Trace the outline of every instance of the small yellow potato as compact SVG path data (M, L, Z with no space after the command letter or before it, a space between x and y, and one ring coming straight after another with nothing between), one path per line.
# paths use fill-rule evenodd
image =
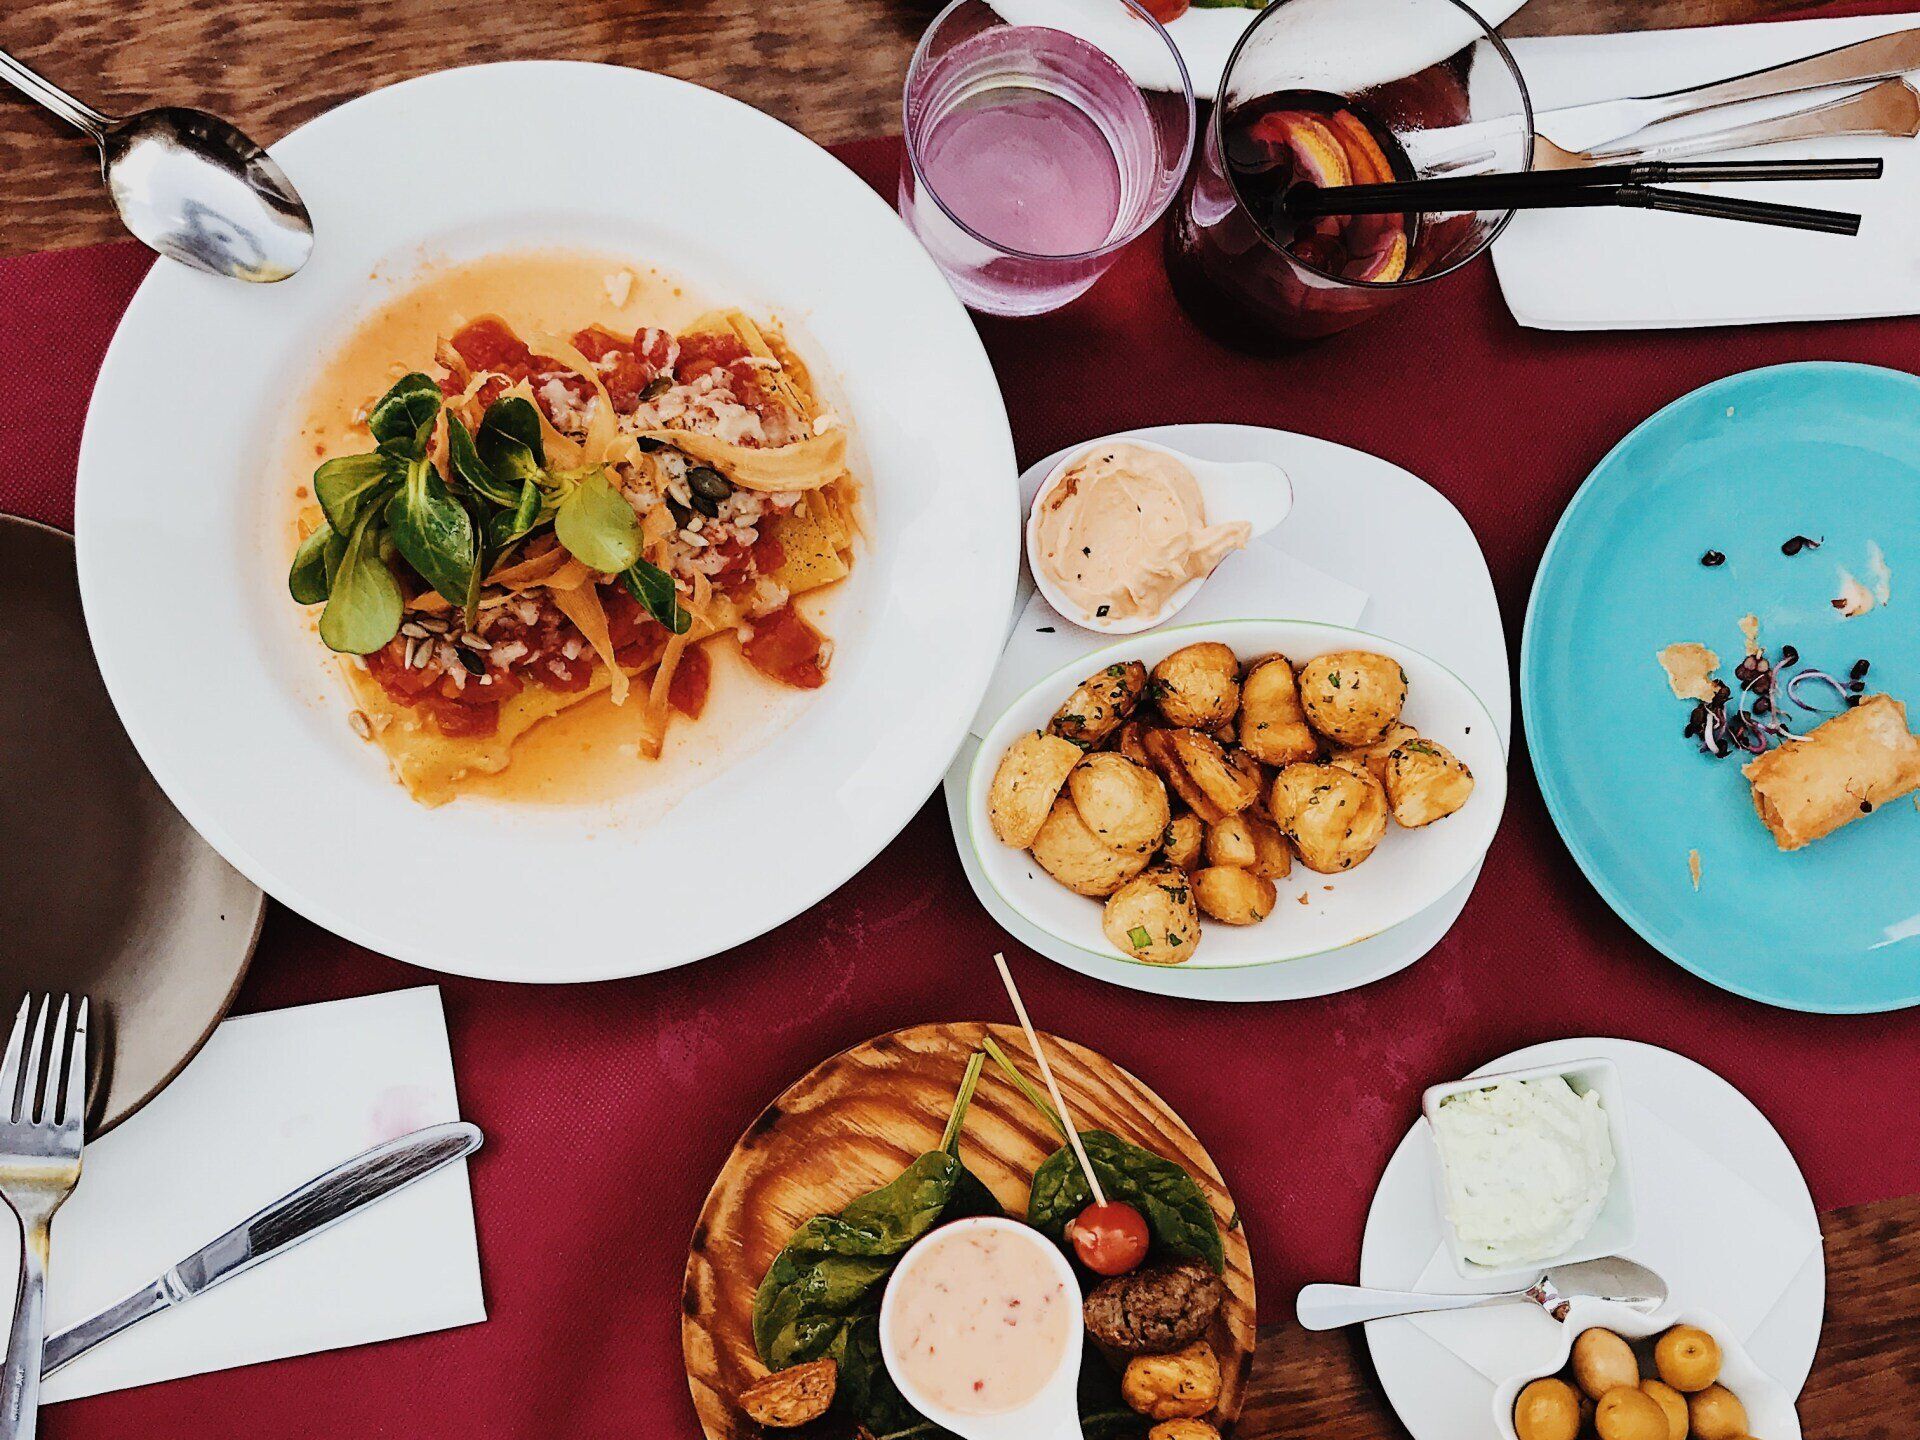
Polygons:
M1594 1418L1595 1429L1601 1440L1666 1440L1668 1424L1664 1411L1654 1400L1635 1386L1622 1386L1608 1391L1597 1401Z
M1257 848L1252 828L1253 818L1245 813L1228 817L1217 824L1206 828L1205 856L1209 865L1251 868L1257 857Z
M1206 1341L1196 1341L1173 1354L1136 1356L1128 1363L1121 1382L1122 1397L1131 1409L1159 1421L1202 1417L1213 1409L1220 1396L1221 1380L1217 1359Z
M1301 668L1298 680L1302 706L1311 729L1334 744L1347 747L1365 746L1379 739L1399 714L1406 698L1407 680L1397 661L1370 651L1340 651L1317 657Z
M1704 1390L1718 1378L1722 1359L1718 1343L1705 1331L1695 1326L1677 1325L1663 1333L1655 1344L1654 1363L1660 1379L1683 1394Z
M1112 664L1082 681L1056 712L1049 725L1052 732L1086 748L1098 745L1133 713L1146 686L1146 668L1140 661Z
M1689 1433L1689 1413L1685 1396L1668 1385L1656 1379L1646 1378L1640 1382L1640 1389L1658 1404L1666 1418L1668 1427L1667 1440L1686 1440Z
M1189 811L1175 816L1171 819L1162 838L1160 854L1170 864L1182 870L1191 870L1201 859L1206 827L1198 816Z
M1581 1333L1572 1346L1571 1363L1576 1383L1591 1398L1597 1401L1615 1388L1636 1388L1641 1377L1637 1360L1627 1342L1615 1332L1595 1326Z
M1423 827L1456 812L1466 803L1475 785L1470 769L1440 743L1419 737L1401 742L1390 751L1386 761L1384 782L1393 819L1405 828Z
M1692 1436L1697 1440L1745 1440L1748 1434L1748 1417L1743 1403L1723 1386L1713 1383L1688 1396L1688 1410Z
M1068 795L1057 798L1030 849L1036 861L1057 881L1079 894L1095 898L1105 898L1144 869L1150 859L1146 853L1116 851L1104 844L1087 826Z
M1231 720L1239 708L1241 698L1238 661L1231 648L1216 641L1190 644L1170 654L1152 668L1149 695L1170 726L1210 730Z
M1317 759L1321 744L1308 725L1292 665L1284 656L1271 656L1253 663L1243 682L1239 737L1242 747L1264 763L1279 766Z
M1368 858L1384 836L1387 823L1387 804L1384 790L1368 771L1327 764L1302 763L1285 767L1275 777L1269 797L1269 809L1277 826L1291 838L1303 864L1319 873L1330 874L1348 871Z
M1166 788L1158 775L1115 752L1101 752L1088 755L1069 775L1067 785L1075 806L1089 829L1111 849L1147 854L1157 847L1171 818Z
M830 1408L837 1389L837 1362L831 1358L823 1358L768 1375L747 1388L740 1396L740 1405L749 1417L764 1427L780 1429L797 1428L815 1421Z
M1329 754L1331 763L1347 765L1360 765L1367 769L1384 785L1386 778L1387 758L1394 747L1402 742L1420 738L1414 727L1397 720L1390 724L1380 738L1370 744L1356 747L1337 747Z
M1040 732L1026 732L1014 740L1003 755L995 771L988 798L990 823L997 838L1018 850L1031 846L1070 772L1084 755L1078 746L1058 736Z
M1557 1378L1544 1378L1532 1382L1522 1390L1515 1403L1513 1422L1519 1440L1576 1440L1581 1424L1579 1398L1573 1388Z
M1118 950L1134 959L1150 964L1177 965L1189 959L1199 944L1201 931L1191 883L1185 872L1169 867L1154 867L1125 883L1108 899L1102 916L1103 933Z
M1248 925L1258 923L1271 914L1277 901L1277 891L1272 881L1243 868L1215 865L1193 872L1192 881L1195 899L1204 913L1225 924Z

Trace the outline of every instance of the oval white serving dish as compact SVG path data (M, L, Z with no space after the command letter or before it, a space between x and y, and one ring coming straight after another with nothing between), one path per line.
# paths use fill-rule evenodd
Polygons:
M1719 1380L1746 1408L1751 1435L1769 1440L1801 1440L1802 1432L1794 1403L1783 1387L1758 1367L1724 1321L1707 1311L1695 1309L1646 1314L1606 1301L1579 1298L1570 1306L1557 1361L1540 1372L1514 1376L1497 1388L1492 1399L1496 1434L1502 1440L1518 1440L1511 1414L1521 1391L1535 1379L1559 1374L1567 1365L1573 1343L1584 1330L1598 1326L1614 1331L1630 1342L1656 1336L1675 1325L1686 1324L1706 1331L1718 1343L1723 1357Z
M1507 790L1505 746L1484 704L1453 672L1418 651L1362 630L1298 620L1243 619L1177 627L1125 639L1091 652L1038 682L1006 709L987 732L968 779L967 811L971 844L990 886L1023 918L1067 945L1118 964L1141 965L1108 943L1101 929L1102 902L1073 893L1050 877L1028 853L1003 845L988 822L987 794L1001 756L1018 732L1042 729L1080 680L1112 664L1138 659L1150 667L1175 650L1200 641L1224 642L1243 660L1272 653L1286 654L1297 666L1322 653L1353 649L1375 651L1400 663L1410 684L1403 720L1454 752L1476 776L1475 791L1459 813L1416 831L1392 826L1368 861L1342 875L1320 875L1299 864L1280 882L1277 910L1261 924L1239 928L1204 919L1202 942L1182 970L1238 968L1304 958L1354 944L1410 919L1440 899L1471 872L1490 844L1504 808Z

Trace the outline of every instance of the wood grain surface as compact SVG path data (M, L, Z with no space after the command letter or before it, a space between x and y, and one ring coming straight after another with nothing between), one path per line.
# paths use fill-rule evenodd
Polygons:
M915 40L939 5L930 0L548 0L531 6L472 0L9 0L0 7L0 45L98 108L117 113L156 103L191 104L231 118L264 144L347 98L396 81L455 65L515 58L588 59L655 69L734 94L825 143L899 130L900 89ZM33 106L0 98L0 253L59 248L117 238L120 233L84 140ZM1797 0L1531 0L1505 28L1517 36L1708 24L1784 11Z
M800 1225L894 1179L913 1159L937 1147L969 1057L988 1033L1037 1085L1038 1072L1023 1034L1011 1027L966 1023L919 1026L885 1035L831 1058L797 1081L756 1120L728 1158L702 1210L691 1244L683 1296L682 1336L695 1407L709 1440L760 1440L761 1431L738 1410L735 1397L763 1373L751 1336L752 1295L781 1247ZM1231 1197L1205 1149L1175 1113L1141 1082L1094 1051L1043 1035L1060 1088L1081 1129L1103 1129L1179 1163L1199 1181L1215 1211L1225 1243L1228 1301L1209 1338L1221 1362L1222 1392L1215 1414L1228 1423L1240 1413L1253 1356L1255 1300L1250 1254ZM1032 1171L1060 1145L1058 1136L995 1066L988 1065L967 1115L960 1149L963 1160L1013 1215L1024 1212Z

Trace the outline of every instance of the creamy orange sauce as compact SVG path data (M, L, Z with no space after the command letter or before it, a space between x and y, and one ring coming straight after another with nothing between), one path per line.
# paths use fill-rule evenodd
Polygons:
M280 470L280 490L291 499L285 528L287 557L320 514L312 496L312 473L325 460L371 449L366 409L407 372L431 369L436 343L476 317L498 313L522 336L568 335L594 323L619 332L651 324L677 332L722 303L669 273L618 255L562 249L503 253L468 262L428 264L350 330L318 369L297 407ZM513 745L511 763L497 775L470 775L459 782L461 798L570 806L645 795L650 819L778 735L803 711L812 694L767 679L746 662L733 638L724 634L703 643L714 668L708 701L698 722L675 714L660 759L650 761L638 752L642 689L619 708L602 692L537 725ZM797 601L801 614L831 634L836 584Z

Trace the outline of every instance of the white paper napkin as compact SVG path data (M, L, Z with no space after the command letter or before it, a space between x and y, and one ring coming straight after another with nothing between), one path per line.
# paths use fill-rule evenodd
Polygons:
M1367 605L1368 593L1289 555L1269 534L1223 561L1187 606L1162 628L1233 618L1289 618L1346 626L1356 625ZM1036 682L1080 656L1123 639L1086 630L1062 618L1035 590L1021 612L971 729L982 738L1008 706Z
M1820 1240L1817 1231L1809 1232L1748 1182L1644 1105L1629 1101L1628 1131L1640 1238L1628 1255L1666 1278L1673 1305L1704 1307L1721 1316L1744 1343L1767 1317ZM1513 1304L1474 1311L1416 1317L1410 1322L1495 1383L1553 1361L1558 1333L1557 1323L1532 1304ZM1470 1285L1458 1277L1444 1251L1438 1249L1413 1288L1431 1293L1509 1289L1511 1284Z
M141 1113L85 1150L83 1180L54 1223L49 1288L49 1334L116 1302L272 1200L369 1147L422 1126L459 1119L445 1016L436 986L228 1019L178 1079ZM101 1345L47 1382L43 1399L53 1402L215 1370L467 1324L485 1319L471 1197L464 1163L455 1163L285 1254ZM0 1223L0 1275L13 1275L19 1248L14 1226Z
M1493 248L1494 263L1505 299L1519 324L1544 329L1672 328L1920 313L1920 255L1911 238L1920 210L1920 141L1855 137L1807 142L1752 152L1754 157L1883 156L1887 171L1880 181L1684 187L1862 213L1862 232L1851 239L1689 216L1606 208L1521 212ZM1512 41L1537 111L1598 100L1658 93L1743 73L1919 24L1920 16L1890 15ZM1662 134L1714 129L1831 97L1803 95L1741 107L1727 107L1662 130Z

